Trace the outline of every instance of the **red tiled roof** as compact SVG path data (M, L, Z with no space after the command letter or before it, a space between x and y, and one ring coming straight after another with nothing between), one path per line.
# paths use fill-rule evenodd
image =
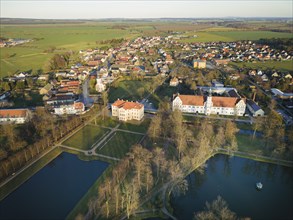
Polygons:
M131 109L140 109L144 106L143 105L137 102L127 102L129 101L119 100L119 99L113 103L112 106L113 106L126 109L126 110Z
M26 117L27 111L27 109L4 109L0 110L0 117L4 118L7 117Z
M200 96L188 95L179 95L179 97L181 100L183 105L187 105L202 106L204 105L205 100L204 96Z

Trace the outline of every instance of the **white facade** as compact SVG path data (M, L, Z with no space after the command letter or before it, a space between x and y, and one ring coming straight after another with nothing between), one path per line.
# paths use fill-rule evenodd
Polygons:
M173 110L177 109L183 112L190 113L196 113L208 115L212 114L225 115L232 115L243 116L245 112L246 105L245 100L234 97L216 97L208 96L206 97L202 96L182 95L178 95L173 101L172 106Z
M55 107L54 108L54 114L60 115L67 114L78 114L84 112L85 108L83 103L79 102L74 102L76 103L66 105L62 105Z
M96 86L96 90L97 92L101 92L105 91L106 87L106 86L102 81L102 79L98 78L97 81Z
M133 120L141 120L144 116L144 105L141 104L136 102L129 102L121 100L117 100L116 102L112 104L112 116L118 117L118 119L124 121Z
M28 109L4 109L0 110L0 124L3 123L9 123L22 124L29 120L30 118L30 113Z

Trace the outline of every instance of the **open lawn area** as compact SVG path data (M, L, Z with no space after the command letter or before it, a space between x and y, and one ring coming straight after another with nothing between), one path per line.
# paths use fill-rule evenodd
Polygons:
M168 85L170 84L165 83L158 87L154 94L152 94L149 98L150 102L152 102L153 103L155 108L156 108L160 107L158 106L161 101L166 100L166 99L170 101L173 95L174 94L178 92L178 87L172 87Z
M120 122L112 117L105 117L104 120L102 116L98 116L97 119L92 121L92 124L95 124L100 126L113 128L119 124Z
M97 148L96 153L105 155L117 158L122 158L129 150L131 146L139 142L140 140L143 136L141 135L123 132L118 132L115 132L111 139L104 145L102 145L102 149L98 149Z
M126 80L120 81L117 87L117 88L112 87L110 88L109 97L109 102L111 103L115 102L118 98L130 101L136 101L141 100L144 96L148 94L152 80L148 79L143 79L145 80ZM141 92L140 89L143 88Z
M220 41L227 42L241 40L257 40L261 38L291 38L293 34L289 33L274 32L268 31L246 31L240 30L242 31L207 31L209 32L203 31L191 33L194 35L197 35L197 37L193 37L179 40L182 42L205 42Z
M134 120L127 122L121 122L119 129L127 130L136 132L145 133L147 132L151 119L147 118L142 121L138 121Z
M231 62L229 65L236 67L244 68L257 69L265 70L269 68L271 69L275 69L277 71L289 71L293 72L293 60L288 60L290 61L270 61L260 62L260 61L252 63L253 62L239 62L241 63Z
M62 143L63 144L67 146L79 149L85 150L89 150L93 144L105 135L105 134L110 131L108 129L92 125L87 125L71 137Z
M259 155L269 156L268 147L267 149L265 145L265 141L263 138L257 137L253 140L251 135L247 135L237 134L237 138L238 148L239 151L246 152Z

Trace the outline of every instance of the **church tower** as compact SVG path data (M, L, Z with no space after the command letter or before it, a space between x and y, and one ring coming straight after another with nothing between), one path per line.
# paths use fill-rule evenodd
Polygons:
M205 104L205 113L206 115L210 115L211 114L211 110L213 105L212 100L212 91L210 87L209 94L207 97Z

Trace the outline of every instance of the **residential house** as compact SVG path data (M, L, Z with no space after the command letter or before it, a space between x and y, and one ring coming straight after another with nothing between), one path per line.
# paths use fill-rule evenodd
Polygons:
M29 120L30 118L30 111L27 109L0 109L0 123L9 123L22 124Z
M183 112L190 113L198 113L208 115L212 114L225 115L232 115L243 116L245 112L246 104L244 99L236 97L228 97L212 96L210 92L210 96L183 95L176 95L174 99L172 104L173 110L177 109Z
M144 105L137 102L130 102L118 99L118 100L113 103L111 107L112 107L112 116L118 117L119 120L125 121L134 119L135 120L141 120L144 116Z
M40 89L39 93L40 95L44 95L49 93L49 90L50 92L53 87L53 85L49 83L47 85Z
M179 82L178 78L176 77L175 77L171 79L170 82L170 86L174 87L178 86Z
M226 64L227 66L230 61L230 59L215 59L214 61L217 66L222 65L224 65L225 66Z
M206 60L200 60L197 59L193 60L193 67L199 69L207 68L206 67Z
M67 114L80 114L84 112L85 108L84 104L81 102L73 102L73 103L62 105L54 106L54 114L60 115Z
M247 102L246 102L248 110L250 111L253 117L262 116L264 116L264 111L252 100L247 100Z
M106 87L106 86L103 82L101 78L98 78L96 81L96 86L95 87L97 92L101 92L105 91Z

